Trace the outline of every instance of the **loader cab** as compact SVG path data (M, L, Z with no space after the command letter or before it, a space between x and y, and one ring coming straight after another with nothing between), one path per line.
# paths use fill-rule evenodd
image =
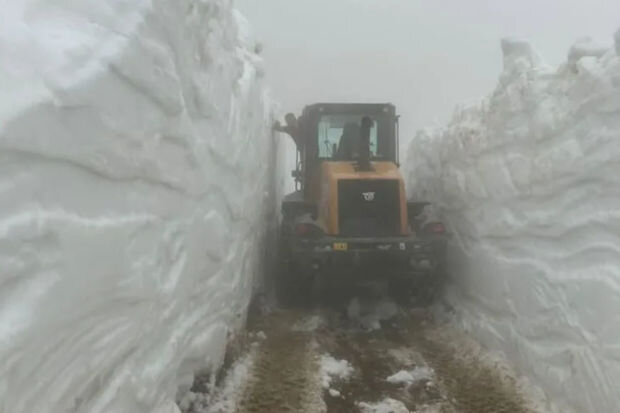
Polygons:
M308 106L304 109L300 121L300 132L305 143L299 155L298 169L296 173L301 184L306 199L311 198L318 191L316 177L322 163L327 162L338 162L357 163L360 159L360 139L363 119L368 118L372 121L368 140L369 160L390 162L398 164L398 118L395 112L395 107L391 104L346 104L320 103Z

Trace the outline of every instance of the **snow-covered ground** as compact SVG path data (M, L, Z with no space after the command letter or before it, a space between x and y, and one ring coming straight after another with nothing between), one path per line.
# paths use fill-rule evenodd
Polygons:
M361 413L410 413L409 409L407 408L405 404L400 401L391 398L387 398L379 402L373 403L361 402L357 405Z
M214 386L209 376L199 376L192 391L183 396L180 405L185 413L229 413L294 411L307 413L356 411L373 413L406 412L447 413L461 411L481 413L508 412L556 413L560 411L550 404L548 399L526 379L518 376L502 358L487 352L477 343L449 322L439 320L428 311L400 309L392 317L381 322L379 328L369 329L344 314L344 308L322 308L305 312L281 309L252 316L244 345L235 347L238 359L224 371L223 379ZM384 314L378 305L365 308L378 312L377 319Z
M396 384L411 384L423 380L431 380L433 373L431 369L427 367L417 367L410 371L402 370L388 377L386 380L391 383Z
M259 277L276 214L276 144L269 130L272 106L263 89L261 61L255 54L245 23L227 0L101 0L65 1L23 0L3 3L0 32L0 412L110 412L178 412L175 400L179 386L186 390L196 369L214 369L221 363L228 338L244 321L248 302Z
M504 70L494 93L479 105L458 109L451 123L442 129L422 131L410 146L407 172L411 193L415 198L432 200L439 205L454 235L450 253L455 284L448 295L462 323L490 348L503 351L520 370L530 376L569 411L598 412L617 411L620 401L620 329L620 189L620 30L615 38L615 47L601 47L586 39L579 40L569 51L567 63L557 68L546 67L528 43L516 40L503 40Z

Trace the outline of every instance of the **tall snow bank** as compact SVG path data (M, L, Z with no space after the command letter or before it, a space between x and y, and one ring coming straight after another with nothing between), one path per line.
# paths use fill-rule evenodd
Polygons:
M227 0L84 0L80 2L25 0L3 4L0 37L0 412L174 412L177 387L190 384L194 369L216 368L222 359L228 336L244 322L247 304L260 271L276 209L274 203L274 144L269 130L271 106L264 96L260 59L252 53L244 23Z
M583 39L572 49L568 63L554 70L543 65L527 43L507 39L503 44L505 67L495 92L479 106L459 109L448 126L440 130L428 130L420 133L410 147L408 175L412 195L439 203L454 235L451 256L454 285L448 296L464 324L491 348L504 351L522 371L532 377L569 411L596 412L616 411L620 405L620 328L620 161L620 58L614 49L603 52Z

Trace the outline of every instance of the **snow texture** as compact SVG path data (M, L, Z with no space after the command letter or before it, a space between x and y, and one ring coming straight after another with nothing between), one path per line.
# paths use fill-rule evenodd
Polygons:
M341 397L341 393L337 390L330 388L328 392L330 396L335 398L337 397Z
M349 303L347 307L347 316L350 321L356 324L361 328L368 331L381 330L381 323L389 320L397 315L398 311L398 307L393 301L386 299L378 300L366 300L355 297Z
M427 367L417 367L410 371L402 370L390 376L386 379L389 383L396 384L403 384L407 385L421 381L429 381L433 379L434 375L433 370Z
M326 327L326 321L321 315L315 314L304 318L296 322L291 328L292 331L297 332L313 332L322 328Z
M227 0L104 0L61 1L25 0L3 3L0 39L0 412L83 412L152 413L179 412L175 402L178 387L188 389L196 369L214 371L222 361L228 339L244 322L248 303L262 266L276 214L274 191L275 146L269 128L272 107L263 90L261 60L256 56L244 21Z
M554 70L544 66L528 44L506 39L502 44L504 55L504 69L495 92L479 105L457 110L451 123L442 129L421 131L410 146L407 176L413 197L437 202L454 235L450 253L454 285L448 296L464 324L488 347L503 351L512 362L565 407L562 411L616 411L620 401L617 383L620 379L620 260L620 143L620 58L614 49L603 51L582 40L571 49L569 62ZM616 50L620 45L620 36L616 35Z
M248 385L248 379L251 377L254 366L256 355L256 346L248 355L236 362L227 374L224 385L212 400L206 395L202 395L206 400L202 404L194 402L192 411L204 413L224 413L236 411L245 391ZM194 394L190 392L187 394Z
M359 408L361 413L411 413L408 409L405 404L397 400L391 398L387 398L382 401L377 403L371 403L361 402L357 404Z
M603 56L609 51L607 47L603 45L596 44L591 38L586 37L579 40L573 44L569 51L568 56L568 63L576 69L576 65L582 58L589 57L601 58Z
M345 360L337 360L329 355L322 355L320 359L320 370L322 387L325 389L329 389L332 381L335 378L339 380L345 380L350 377L354 370L350 363Z

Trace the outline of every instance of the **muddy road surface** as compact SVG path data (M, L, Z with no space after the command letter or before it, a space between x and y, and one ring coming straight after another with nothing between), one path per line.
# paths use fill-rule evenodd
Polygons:
M478 345L462 337L446 324L435 321L428 310L403 309L388 300L367 300L353 299L345 308L279 309L250 318L246 336L226 367L216 387L196 386L180 406L185 413L239 413L330 412L392 413L414 412L513 413L547 411L527 398L515 379L486 358Z

